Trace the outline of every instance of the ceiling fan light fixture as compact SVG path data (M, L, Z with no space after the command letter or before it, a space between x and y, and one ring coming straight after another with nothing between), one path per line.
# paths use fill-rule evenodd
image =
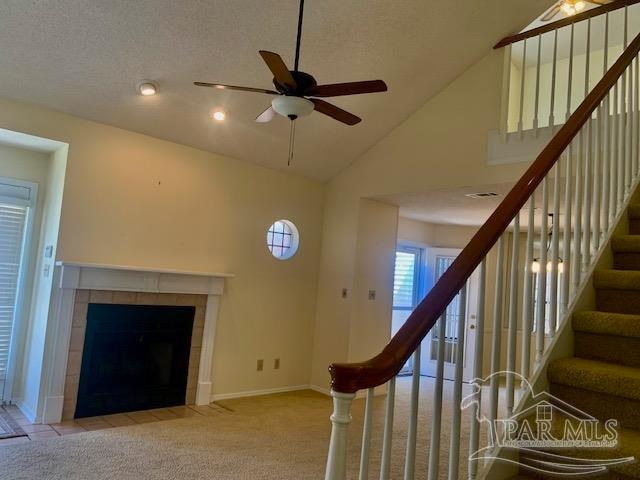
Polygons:
M138 89L139 93L143 96L152 96L156 94L157 92L157 86L152 82L148 81L144 80L146 81L142 81L138 86Z
M579 1L575 3L574 7L576 11L576 12L580 12L584 10L586 7L586 5L584 1Z
M282 95L277 97L272 100L272 106L275 111L282 116L287 117L293 120L297 118L309 115L313 111L315 106L313 102L302 97Z

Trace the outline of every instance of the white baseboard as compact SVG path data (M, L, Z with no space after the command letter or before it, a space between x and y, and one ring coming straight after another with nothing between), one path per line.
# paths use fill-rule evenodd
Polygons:
M248 391L225 394L214 394L210 397L212 402L216 401L240 398L258 396L265 395L310 389L311 387L308 385L299 385L297 386L281 387L268 389Z
M19 399L14 402L15 404L22 413L27 419L32 424L36 423L36 413L28 406L26 404L23 399Z
M315 385L311 385L308 387L312 390L325 395L329 396L332 394L331 393L330 389L325 388Z

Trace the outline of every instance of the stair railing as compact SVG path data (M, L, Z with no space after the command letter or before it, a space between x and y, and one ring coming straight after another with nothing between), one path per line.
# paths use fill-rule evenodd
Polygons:
M537 134L539 128L556 127L564 123L600 79L624 49L622 43L640 33L640 22L629 20L636 18L640 10L640 0L620 0L504 39L494 47L505 49L504 109L502 131L506 133L518 133L521 137L525 131L533 131Z
M482 442L478 412L485 412L489 420L495 420L500 412L513 412L517 396L522 393L516 374L528 379L541 366L546 349L562 323L588 271L609 235L637 179L640 166L640 58L640 38L639 34L629 45L572 114L517 183L379 355L362 363L330 365L333 403L332 428L325 480L342 480L357 477L364 480L375 474L382 480L389 479L393 468L402 470L404 480L411 480L423 469L428 480L435 480L445 473L448 479L477 478L482 464L461 453L477 451ZM446 312L457 293L465 294L470 277L478 269L479 279L473 376L478 378L504 370L508 371L503 399L499 395L499 377L493 376L487 389L474 391L469 438L461 439L463 376L465 334L468 330L466 302L459 302L454 378L451 398L444 402L444 350L453 333L447 331ZM418 443L421 377L420 372L421 344L436 327L437 365L431 404L424 402L423 408L432 408L428 447ZM366 396L359 460L348 455L347 442L353 400L361 390ZM413 355L413 374L410 387L408 419L395 417L396 375ZM376 426L374 391L377 387L386 389L384 425ZM400 458L396 455L399 438L393 439L394 427L401 420L406 422L406 441ZM483 363L483 334L486 325L492 325L488 366ZM489 278L489 250L495 255L495 277ZM493 302L486 300L487 286L494 290ZM443 452L447 432L449 436L448 452ZM381 445L379 453L372 450L379 440ZM441 453L446 454L447 462L441 462ZM428 452L418 452L418 448L428 448ZM520 255L521 244L526 254ZM381 430L381 440L375 436Z

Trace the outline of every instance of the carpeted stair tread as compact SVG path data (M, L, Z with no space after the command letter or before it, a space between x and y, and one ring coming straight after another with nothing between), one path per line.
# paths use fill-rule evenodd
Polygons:
M544 451L574 458L591 459L608 459L633 457L640 460L640 431L617 427L618 443L617 447L600 449L596 448L590 449L574 447L561 450L547 449L538 449L541 454L540 458L544 458ZM587 477L591 479L622 479L640 478L640 462L614 466L609 472L599 475ZM571 422L577 429L577 423L569 417L559 416L559 419L554 419L554 424L549 432L556 438L564 438L564 427L565 421ZM559 478L556 476L532 471L521 467L519 476L513 478L528 479L544 479ZM535 418L529 422L535 426Z
M604 269L595 271L593 281L595 289L620 290L640 290L640 271L611 270L607 269Z
M629 219L636 219L640 220L640 204L632 204L628 206L627 213Z
M581 311L574 314L572 318L572 323L574 331L596 334L638 338L640 338L640 315L625 314L596 311Z
M614 252L631 253L640 253L640 235L616 235L612 237L611 243L611 247Z
M550 363L547 372L549 382L585 390L633 400L640 400L640 368L629 367L603 362L573 357L556 360Z

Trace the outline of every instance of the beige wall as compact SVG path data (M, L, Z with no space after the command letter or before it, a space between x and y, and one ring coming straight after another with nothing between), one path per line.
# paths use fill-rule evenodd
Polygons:
M492 166L487 165L487 143L489 131L498 129L500 124L504 54L500 51L493 51L437 95L428 101L410 117L327 185L322 250L319 278L312 383L321 387L328 386L327 364L350 359L344 348L352 305L340 299L340 288L353 288L360 198L411 192L420 192L438 188L451 188L471 185L478 186L513 181L521 175L527 164Z
M228 281L221 305L214 356L214 393L221 394L308 384L316 295L316 282L321 230L324 188L320 183L172 143L23 104L0 99L0 127L69 143L69 151L57 258L61 260L233 273L236 277ZM271 222L286 217L298 226L301 236L299 253L292 259L283 263L271 257L266 247L266 230ZM265 372L256 372L256 359L265 359ZM281 358L281 370L273 370L273 358Z

